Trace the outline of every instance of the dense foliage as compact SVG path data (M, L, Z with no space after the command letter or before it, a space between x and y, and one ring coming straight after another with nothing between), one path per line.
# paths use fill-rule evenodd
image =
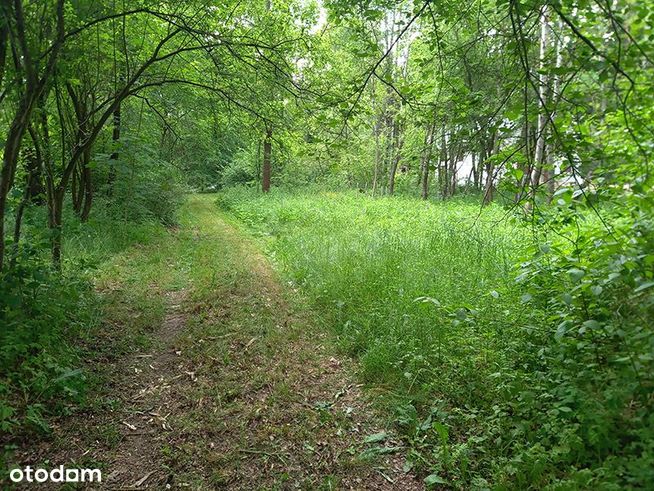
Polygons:
M101 301L93 287L94 269L118 250L176 226L176 211L186 191L221 191L220 203L261 235L272 236L270 250L286 273L314 302L346 351L360 360L364 379L387 390L379 399L389 407L410 446L414 468L429 484L463 488L646 488L654 479L654 336L651 325L654 303L654 207L650 166L653 150L654 6L650 0L481 0L473 2L418 0L241 1L129 2L50 0L10 0L0 4L0 406L0 429L9 447L29 431L47 431L49 417L82 402L88 376L79 368L98 351L87 342L101 322Z

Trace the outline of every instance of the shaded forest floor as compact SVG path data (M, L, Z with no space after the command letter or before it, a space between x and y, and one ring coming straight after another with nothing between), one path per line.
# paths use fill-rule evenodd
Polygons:
M119 256L99 275L96 286L106 299L107 311L106 333L89 350L102 353L90 367L104 382L84 411L58 420L48 440L27 443L17 454L19 463L102 468L104 489L422 489L422 482L405 472L402 446L366 401L354 379L352 363L336 355L328 336L318 329L300 295L281 282L255 244L217 210L212 196L192 196L183 209L180 227L151 244L132 248ZM124 339L121 349L115 349L115 338Z

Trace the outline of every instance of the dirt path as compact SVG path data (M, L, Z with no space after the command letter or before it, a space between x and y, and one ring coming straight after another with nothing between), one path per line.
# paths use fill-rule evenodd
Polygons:
M156 339L147 350L137 350L117 362L113 377L118 380L98 406L57 424L54 439L26 452L25 460L100 466L103 470L103 489L350 489L405 490L422 489L422 483L403 471L404 461L401 445L379 422L352 376L353 366L336 356L326 337L313 322L299 294L281 283L268 261L251 241L221 216L209 197L193 197L186 206L181 228L170 238L176 259L160 253L161 268L176 277L175 288L156 283L142 286L166 298L162 327L150 335ZM136 266L153 253L146 248L127 260Z

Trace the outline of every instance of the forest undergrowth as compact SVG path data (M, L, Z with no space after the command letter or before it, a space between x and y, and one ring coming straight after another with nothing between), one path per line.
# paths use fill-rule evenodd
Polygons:
M603 489L646 488L654 479L653 419L651 409L653 335L644 321L652 306L643 295L653 283L646 281L652 222L645 214L640 222L641 234L623 235L628 230L616 228L609 235L595 215L583 211L583 220L549 234L497 205L484 209L463 199L439 203L399 197L371 198L355 192L292 193L277 191L265 196L248 189L231 189L219 194L218 202L266 242L270 255L292 283L308 294L344 351L360 360L361 375L410 444L412 466L429 476L428 482L464 489ZM576 214L573 192L558 194L558 213Z

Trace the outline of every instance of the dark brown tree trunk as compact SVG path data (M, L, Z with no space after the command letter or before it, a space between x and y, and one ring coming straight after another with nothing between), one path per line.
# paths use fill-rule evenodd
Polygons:
M25 81L25 90L19 102L8 132L3 151L3 161L0 173L0 272L4 265L5 245L4 238L5 234L4 225L8 195L13 183L13 179L16 168L19 150L33 110L37 100L41 95L48 79L52 73L65 35L64 28L64 0L58 0L56 6L56 37L54 41L46 64L41 77L36 73L25 33L25 22L21 0L15 0L12 7L11 2L3 2L3 14L7 23L12 18L15 22L15 35L21 52L22 66L16 66L24 71L22 75ZM6 52L7 38L0 42Z
M272 128L267 128L263 148L263 157L262 180L262 191L265 193L269 192L270 188L271 180L271 165L272 143Z
M79 214L82 206L83 190L83 182L81 181L80 172L77 167L73 172L71 178L71 190L73 209L75 213Z
M53 265L57 270L61 271L62 239L62 218L63 204L65 193L65 188L58 188L54 194L53 199L49 204L49 219L48 224L52 234L51 243L51 252Z
M10 266L12 269L15 264L18 256L22 222L24 211L29 200L29 181L25 188L23 196L19 205L16 210L14 227L13 242L12 249L13 247L13 252L11 255Z
M7 22L3 22L0 26L0 86L4 78L5 68L5 62L8 44L9 42L8 36L9 32L9 27Z
M43 157L38 140L31 124L28 128L33 144L33 159L27 159L27 169L29 177L28 184L28 201L42 206L45 202L44 197L46 193L43 180Z
M42 166L47 169L44 173L46 182L47 216L47 225L51 232L51 255L53 264L55 268L60 269L61 261L61 243L62 213L63 203L66 187L56 186L54 174L51 161L52 155L48 125L47 114L41 107L39 122L41 135L37 133L34 127L30 127L30 133L34 141L39 141L40 135L41 155Z
M54 194L54 174L52 166L52 158L48 125L47 114L42 107L39 112L38 125L30 125L29 131L36 148L38 149L39 159L43 173L45 185L45 201L49 208L49 204L53 198ZM38 128L40 128L40 135Z
M63 204L67 187L67 180L63 180L56 184L54 170L52 164L52 149L50 139L47 114L42 105L39 112L40 116L39 121L41 135L39 135L34 127L30 127L30 134L35 142L39 142L41 149L41 159L42 165L45 169L46 193L48 215L47 216L47 224L51 234L50 240L51 246L51 256L53 265L57 270L61 270L62 228L62 220ZM43 99L39 102L43 105Z
M18 154L33 106L34 100L29 97L25 97L21 102L20 106L16 113L12 123L5 143L2 168L0 171L0 272L4 264L5 247L4 236L4 220L6 209L7 198L13 183L13 178L18 157Z

